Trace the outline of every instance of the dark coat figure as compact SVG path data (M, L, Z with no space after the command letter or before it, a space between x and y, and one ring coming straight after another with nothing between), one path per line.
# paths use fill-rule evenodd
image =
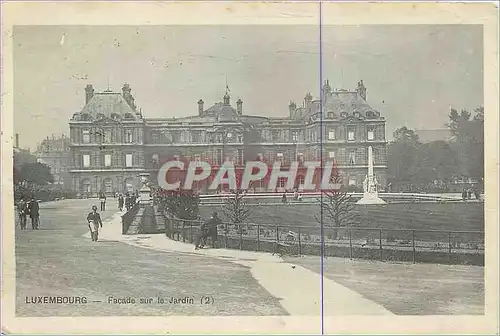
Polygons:
M470 199L472 198L472 189L468 189L467 192L467 198Z
M478 189L476 189L475 188L474 193L476 200L480 200L480 193Z
M206 240L208 236L209 232L208 224L207 222L203 222L200 226L200 229L196 238L195 243L195 250L197 250L204 247L206 244Z
M123 195L119 195L118 200L118 207L120 211L123 211L124 203L125 199L124 201Z
M219 218L217 212L214 212L209 220L207 224L208 228L208 235L211 239L212 247L216 248L217 244L218 234L218 225L222 224L222 222Z
M125 206L127 211L129 211L131 207L132 200L130 195L131 194L127 193L125 199Z
M92 206L92 212L90 212L87 216L87 220L91 235L92 241L98 241L98 231L99 227L102 228L102 221L100 215L97 211L97 206L93 205L95 206Z
M19 217L20 224L21 230L25 230L26 229L27 215L29 210L28 209L28 205L24 200L24 198L21 198L19 202L17 204L17 209Z
M467 198L467 190L465 189L463 189L462 194L462 198L464 202Z
M32 229L34 230L38 230L39 226L39 216L40 218L39 211L39 205L38 201L34 198L31 198L33 199L29 202L28 209L32 224Z
M100 202L100 207L101 211L105 211L106 203L106 196L104 192L100 192L99 198Z
M287 196L285 191L282 196L282 203L285 204L287 203Z

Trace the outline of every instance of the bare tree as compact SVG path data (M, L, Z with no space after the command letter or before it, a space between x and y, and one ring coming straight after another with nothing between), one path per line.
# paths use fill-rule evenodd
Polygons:
M245 194L241 190L237 190L233 195L225 199L222 210L225 217L229 221L235 224L237 232L240 233L242 229L241 224L245 222L252 214L252 210L246 202L244 198Z
M323 197L318 200L321 206L322 211L321 214L314 216L318 223L326 223L328 226L333 228L332 238L337 240L338 232L338 228L349 226L352 222L355 216L354 211L355 204L352 200L352 196L347 194L347 192L343 190L337 190L333 191L323 191ZM340 183L340 177L332 177L333 183Z

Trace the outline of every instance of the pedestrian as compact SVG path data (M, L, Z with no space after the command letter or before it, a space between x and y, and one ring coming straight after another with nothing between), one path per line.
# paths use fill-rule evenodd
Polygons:
M462 200L465 201L466 201L467 197L467 190L464 188L462 192Z
M282 203L285 204L287 203L287 197L286 192L283 192L282 199Z
M204 247L206 245L206 241L208 234L208 223L206 222L202 222L202 223L200 226L199 232L196 238L195 243L195 250L197 250Z
M130 209L131 201L131 197L129 193L127 191L125 199L125 207L128 212Z
M33 230L38 230L39 228L39 216L40 218L39 209L39 204L37 200L36 201L35 196L33 196L28 206L29 215L31 219L32 227Z
M21 197L20 201L17 204L17 209L19 217L20 224L21 230L25 230L26 228L27 217L28 209L27 204L24 199L24 197Z
M218 233L218 226L223 223L222 222L219 218L217 212L213 212L212 216L209 221L208 226L208 235L211 239L212 248L216 248L217 247Z
M122 194L121 193L118 197L118 207L120 211L123 211L124 201L124 199Z
M106 197L105 193L101 191L99 195L100 205L101 211L105 211L106 203Z
M470 187L467 191L467 198L470 200L472 197L472 190Z
M479 189L475 188L477 189L474 189L474 193L476 200L480 200L480 194Z
M98 241L98 235L99 225L101 229L102 227L102 221L100 215L97 211L97 206L93 205L92 207L92 211L87 215L87 219L88 225L91 235L92 241Z

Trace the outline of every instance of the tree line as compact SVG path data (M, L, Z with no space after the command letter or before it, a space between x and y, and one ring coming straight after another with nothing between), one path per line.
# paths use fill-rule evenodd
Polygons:
M454 181L462 181L466 183L471 180L478 182L477 186L481 187L484 175L484 107L479 107L474 110L474 114L464 110L451 109L449 116L449 121L446 126L452 136L450 141L439 140L426 143L422 143L415 131L402 126L393 133L393 139L388 146L388 180L391 191L433 191L428 189L438 189L436 191L447 191L442 189L447 189Z

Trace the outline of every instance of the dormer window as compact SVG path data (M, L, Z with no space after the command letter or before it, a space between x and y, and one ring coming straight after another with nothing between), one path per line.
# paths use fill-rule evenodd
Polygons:
M334 116L333 112L328 112L327 115L328 120L329 119L333 119L334 117Z
M134 117L133 114L129 113L126 113L124 117L124 118L128 120L132 119L133 121Z
M91 119L90 115L87 113L82 113L81 116L81 120L84 121L90 121Z
M99 113L97 116L97 119L100 120L105 118L105 115L103 113Z
M360 117L360 113L358 111L354 111L353 114L353 115L355 118L359 118Z
M343 111L340 115L342 119L348 118L347 117L347 112Z

